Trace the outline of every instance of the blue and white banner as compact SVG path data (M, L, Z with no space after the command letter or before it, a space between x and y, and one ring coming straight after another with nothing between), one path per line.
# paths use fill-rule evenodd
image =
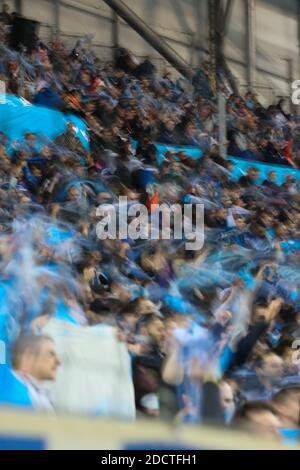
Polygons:
M259 177L257 181L258 184L262 183L266 179L268 178L268 174L270 171L274 171L276 176L276 180L277 184L283 184L285 180L288 175L292 175L296 180L300 180L300 170L298 170L288 166L284 166L273 164L263 163L244 160L242 158L230 157L226 157L233 162L232 179L236 181L242 176L246 174L248 169L254 167L259 170Z
M0 94L0 131L4 133L11 141L22 140L25 132L32 132L42 136L45 136L53 141L59 134L65 132L67 123L71 120L74 124L76 129L76 134L81 141L85 149L89 150L89 138L87 128L84 120L72 114L65 114L59 111L46 107L34 105L22 98L12 95L7 95Z

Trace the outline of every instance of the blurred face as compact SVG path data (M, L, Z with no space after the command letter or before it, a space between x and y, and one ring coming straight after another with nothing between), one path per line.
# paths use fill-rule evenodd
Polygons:
M266 139L261 139L260 142L260 146L264 148L265 147L269 144L268 143Z
M274 207L275 208L271 208L270 212L272 216L272 217L277 218L279 214L279 213L278 209Z
M53 341L44 339L41 343L38 353L34 355L32 365L31 371L31 375L38 380L55 380L57 372L57 369L60 364L60 362L55 350Z
M227 215L227 213L226 209L221 209L216 212L216 217L220 219L226 219Z
M253 313L253 320L256 321L262 317L265 317L267 313L267 308L266 308L262 306L256 306Z
M278 225L276 232L278 237L284 238L288 236L289 234L289 230L287 226L285 225L280 225L279 227Z
M271 227L273 224L273 217L270 215L266 213L267 214L263 214L262 219L262 223L263 221L264 226L269 227Z
M149 324L147 329L148 333L157 343L161 343L163 340L165 336L165 327L163 322L159 319L155 319Z
M4 145L0 144L0 158L6 157L5 156L6 152L5 147Z
M195 136L196 132L196 129L194 125L192 124L188 124L186 127L186 131L187 135L194 136Z
M218 145L213 145L211 149L211 155L218 155L219 153L219 149Z
M46 146L42 148L41 152L42 156L46 158L46 159L50 159L51 157L51 152L49 148L50 147L46 147Z
M300 405L300 390L296 391L291 391L288 395L287 399L283 403L275 404L277 410L285 426L286 427L297 428L299 427Z
M82 70L80 73L80 78L81 82L85 84L89 84L91 79L90 75L88 71Z
M175 127L175 125L174 121L170 120L168 120L165 124L166 128L170 131L173 131Z
M149 80L145 79L144 78L141 82L141 86L143 90L147 90L149 88L149 84L150 84Z
M37 177L40 177L42 174L40 169L36 167L35 166L32 170L32 174Z
M237 218L236 220L235 218L235 223L238 230L243 230L245 228L246 224L245 220L242 218Z
M249 145L249 149L253 152L256 152L257 149L255 144L251 142Z
M134 329L134 328L136 325L139 317L136 313L132 312L134 313L128 313L124 314L124 320L125 322L128 327Z
M220 385L220 392L221 404L224 411L227 410L234 412L235 405L234 404L234 396L233 391L230 385L226 382L222 382Z
M22 167L20 166L16 166L11 169L11 173L15 178L19 178L21 175L22 171Z
M121 302L128 302L130 299L130 292L124 287L120 284L113 282L111 286L111 290L112 294L118 298Z
M139 314L146 314L153 313L156 309L155 305L151 300L145 299L141 299L139 302L138 306L138 310L137 308Z
M91 102L93 101L89 102L86 105L86 111L88 112L92 112L96 109L96 105L95 102Z
M178 158L181 160L185 160L188 156L185 152L179 152L178 154Z
M202 105L200 108L199 112L201 117L204 119L208 117L210 114L210 107L207 105Z
M252 411L248 416L250 426L256 431L261 434L262 434L266 437L274 438L274 437L278 438L280 437L278 429L281 427L281 421L277 415L268 410L263 411L262 409L258 411Z
M10 61L8 64L8 70L10 73L14 73L18 68L18 63L15 61Z
M259 172L255 169L250 169L248 173L249 177L254 180L258 178L259 174Z
M78 188L76 186L72 186L69 191L68 194L69 200L75 200L80 197L80 192Z
M268 175L268 179L271 181L275 181L276 175L276 173L274 172L269 172Z
M281 376L283 372L283 359L275 354L270 354L267 356L265 356L262 367L262 371L265 376L271 378L277 378Z
M75 127L73 123L71 122L69 122L67 126L67 131L70 132L75 132Z
M290 175L289 175L285 178L285 182L288 183L292 183L293 181L293 177Z
M34 134L28 134L26 137L26 139L27 143L33 146L35 145L36 139L36 138Z

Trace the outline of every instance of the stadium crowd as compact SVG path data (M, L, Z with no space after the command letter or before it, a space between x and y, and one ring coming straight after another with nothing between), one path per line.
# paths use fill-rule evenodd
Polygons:
M47 331L47 324L54 319L80 328L111 328L129 353L137 416L236 427L293 443L299 441L300 411L300 360L298 351L300 335L300 243L299 184L290 174L280 186L273 170L263 182L254 166L234 182L231 176L233 162L221 156L219 150L216 94L208 63L204 62L194 77L192 85L183 79L174 80L169 72L160 77L149 58L141 61L125 49L117 50L115 62L102 62L92 51L89 38L82 38L70 49L57 37L47 44L38 39L31 50L14 50L10 41L11 14L4 8L1 17L0 79L5 82L7 94L21 96L33 104L75 114L86 121L91 146L87 150L76 133L75 125L68 121L65 132L50 140L29 130L21 140L12 141L2 132L0 136L0 226L1 280L0 338L7 344L13 376L29 395L29 407L53 413L55 407L43 386L45 380L54 381L64 363ZM226 96L228 155L255 162L264 162L296 169L300 163L300 135L297 117L285 113L281 104L264 107L252 90L242 97L232 91L229 78L219 70L218 85ZM201 251L185 250L185 240L134 240L130 238L98 240L96 228L99 221L96 210L101 203L117 204L119 196L126 196L129 206L135 202L144 203L150 212L157 210L157 204L205 204L205 242ZM0 397L2 404L22 405L22 400L12 396L2 381ZM192 158L185 149L190 146L201 148L202 158ZM157 141L169 146L162 159L158 158Z

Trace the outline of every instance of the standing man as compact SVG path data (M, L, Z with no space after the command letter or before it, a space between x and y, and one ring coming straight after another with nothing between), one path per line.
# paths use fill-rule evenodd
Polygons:
M33 408L38 411L53 412L53 406L50 400L48 393L43 387L42 382L46 380L54 381L56 379L57 369L60 364L60 362L56 353L53 340L47 336L23 335L17 340L13 351L12 360L13 373L16 377L26 388Z

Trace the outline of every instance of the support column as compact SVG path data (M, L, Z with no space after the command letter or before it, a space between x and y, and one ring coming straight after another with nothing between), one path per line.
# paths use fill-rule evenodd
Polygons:
M234 0L227 0L227 2L224 14L223 29L223 35L226 36L228 32L232 13L234 5Z
M292 88L292 84L294 80L294 63L292 58L284 58L285 62L286 60L287 69L287 73L288 87L287 96L290 96ZM292 114L296 114L297 113L297 109L298 107L293 104L291 100L289 100L290 106L290 111Z
M54 29L56 36L59 36L60 34L60 0L54 0Z
M217 58L218 54L217 47L218 47L217 42L217 18L218 14L216 10L218 9L219 4L219 0L208 0L208 8L209 30L209 45L210 65L214 83L214 88L216 91L217 75Z
M18 14L22 15L23 12L22 9L23 11L22 6L22 0L15 0L15 10Z
M117 13L112 10L112 37L113 53L115 60L116 58L116 52L119 47L119 29L120 25L119 18L117 14Z
M256 37L255 24L256 8L256 4L255 0L246 0L246 20L247 42L247 80L249 88L251 89L255 86L256 76Z
M226 122L226 100L224 95L220 90L218 93L218 117L219 139L219 143L220 155L225 158L227 155L227 143Z
M298 37L298 53L297 70L297 78L299 78L300 76L300 2L297 2L297 19ZM300 114L300 107L298 106L297 106L296 112L299 116Z

